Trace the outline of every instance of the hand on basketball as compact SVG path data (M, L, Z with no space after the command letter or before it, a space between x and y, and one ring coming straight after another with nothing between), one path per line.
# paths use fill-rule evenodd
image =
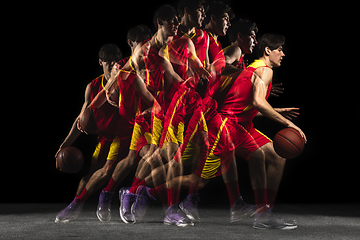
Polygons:
M304 140L305 144L307 141L306 137L304 133L300 128L295 125L296 124L291 123L288 127L293 128L298 131Z
M298 108L276 108L275 110L279 113L286 118L290 120L292 120L292 118L296 118L301 114L298 112L297 111L301 110Z
M277 84L273 84L271 88L271 92L270 95L274 97L279 97L279 94L282 94L284 90L285 89L278 86L282 86L282 83L275 83Z

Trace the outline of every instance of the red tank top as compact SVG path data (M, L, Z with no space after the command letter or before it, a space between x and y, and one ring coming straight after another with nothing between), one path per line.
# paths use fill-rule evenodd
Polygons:
M98 130L98 135L110 140L116 137L124 137L131 134L132 130L131 126L127 126L125 121L121 117L117 108L113 106L106 101L100 108L93 108L93 114ZM91 102L96 96L104 87L104 75L102 75L97 78L91 82L90 86L91 90L90 95Z
M117 79L119 90L119 107L118 111L120 116L125 120L127 125L133 126L135 122L135 117L139 114L141 114L141 99L137 94L134 87L134 79L138 76L130 71L120 70L120 73Z
M258 110L252 106L253 96L253 88L251 79L255 70L260 67L269 67L261 60L256 60L251 64L249 65L247 69L240 73L240 74L234 82L229 90L221 107L219 111L221 114L236 122L241 123L244 127L252 123L254 117L258 114ZM271 81L268 87L267 91L266 100L270 94L272 81Z

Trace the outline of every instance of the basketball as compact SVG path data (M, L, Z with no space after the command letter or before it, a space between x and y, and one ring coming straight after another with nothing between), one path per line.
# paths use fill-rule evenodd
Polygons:
M80 128L89 134L96 134L97 128L96 123L93 117L92 109L89 107L87 107L81 115L79 121Z
M59 152L56 159L58 168L63 172L70 173L75 173L81 170L82 167L84 162L84 158L82 152L78 149L74 147L66 147Z
M276 152L276 153L282 157L289 159L294 158L301 154L304 148L305 142L304 140L298 131L292 128L287 128L280 130L275 136L273 141L273 145Z

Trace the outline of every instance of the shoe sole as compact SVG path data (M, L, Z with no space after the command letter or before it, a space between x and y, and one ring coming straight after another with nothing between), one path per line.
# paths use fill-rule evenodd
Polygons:
M103 220L100 216L99 212L97 210L96 212L97 218L102 222L109 222L111 219L111 215L110 218L107 220Z
M194 223L179 224L174 223L170 222L165 222L164 220L164 224L168 226L174 226L172 225L180 227L194 226Z
M276 228L269 226L271 225L260 224L256 224L258 225L253 225L254 230L255 229L264 230L270 229L285 230L292 230L297 229L297 226L287 226Z

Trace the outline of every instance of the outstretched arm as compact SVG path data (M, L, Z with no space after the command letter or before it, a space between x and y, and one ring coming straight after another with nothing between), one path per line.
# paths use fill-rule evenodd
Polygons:
M253 101L252 103L255 108L265 116L287 127L290 127L296 129L304 139L306 143L306 137L302 130L289 120L287 119L279 113L268 103L266 99L267 89L269 85L272 78L272 70L267 68L263 68L258 72L253 75Z

